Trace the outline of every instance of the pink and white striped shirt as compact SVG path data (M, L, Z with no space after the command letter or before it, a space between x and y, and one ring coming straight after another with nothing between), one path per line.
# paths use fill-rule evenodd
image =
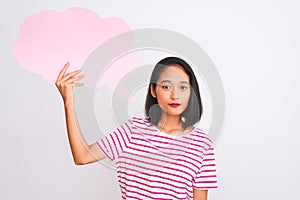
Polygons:
M209 138L207 134L197 127L192 131L184 135L174 136L168 134L160 131L145 118L132 117L113 132L97 141L98 146L105 155L108 158L116 164L119 185L123 199L193 199L193 188L201 190L216 188L218 187L215 157L213 143Z

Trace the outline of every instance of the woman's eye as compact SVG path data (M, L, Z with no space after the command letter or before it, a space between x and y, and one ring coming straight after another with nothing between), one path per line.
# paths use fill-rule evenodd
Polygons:
M171 87L167 85L163 85L162 87L163 89L167 89L167 90L171 88Z
M185 90L189 88L186 86L181 86L180 88L181 90Z

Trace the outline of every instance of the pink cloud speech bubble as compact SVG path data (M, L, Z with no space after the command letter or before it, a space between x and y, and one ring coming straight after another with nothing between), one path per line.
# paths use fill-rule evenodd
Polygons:
M102 18L95 13L87 9L81 8L71 8L62 12L50 10L42 11L31 16L22 23L20 37L14 42L13 50L15 57L22 66L34 73L41 74L47 82L54 84L59 72L66 62L70 61L71 65L66 73L79 69L90 54L100 45L111 37L123 32L131 31L129 25L124 21L116 17ZM137 55L130 54L125 57L120 58L109 68L108 72L101 81L102 84L106 84L109 88L113 89L116 85L118 80L127 72L139 65L140 60Z

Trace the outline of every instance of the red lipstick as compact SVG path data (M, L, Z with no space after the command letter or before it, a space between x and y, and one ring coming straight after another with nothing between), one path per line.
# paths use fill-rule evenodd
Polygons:
M175 108L181 105L177 103L173 103L168 105L172 106L171 107Z

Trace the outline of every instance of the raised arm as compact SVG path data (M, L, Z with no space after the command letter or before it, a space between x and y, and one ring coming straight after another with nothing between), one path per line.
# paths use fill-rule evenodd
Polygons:
M65 112L66 123L69 142L71 149L73 157L74 163L77 165L81 165L90 163L98 161L105 158L105 157L101 150L98 148L96 143L89 145L87 143L81 132L74 107L74 97L73 86L81 86L85 84L81 83L77 83L74 81L82 79L85 75L75 76L80 73L80 69L65 75L65 73L70 64L68 61L60 72L55 84L60 92L63 99Z

